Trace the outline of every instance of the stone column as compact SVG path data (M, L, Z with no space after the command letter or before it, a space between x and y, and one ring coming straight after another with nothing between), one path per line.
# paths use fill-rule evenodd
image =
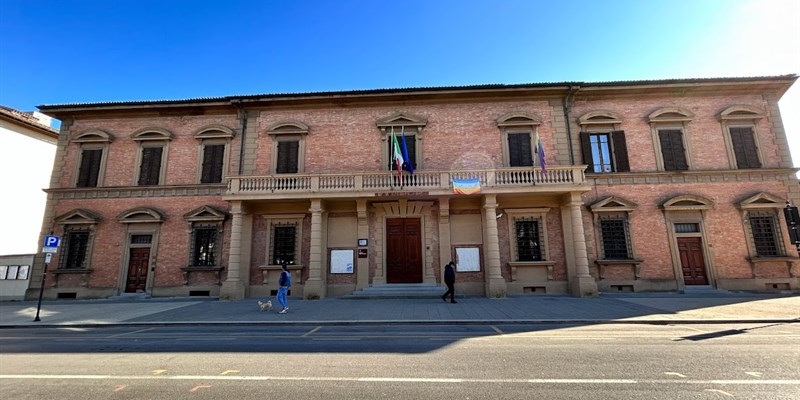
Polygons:
M449 196L441 196L439 199L439 219L438 223L439 233L439 250L440 254L439 258L440 274L438 281L440 285L444 282L443 276L444 270L443 266L453 259L452 250L450 225Z
M587 248L581 210L583 204L580 193L572 193L567 196L572 236L575 275L569 279L570 289L573 296L579 297L596 296L598 292L597 282L590 274L588 262L588 257Z
M245 286L241 279L241 276L243 267L241 262L243 219L244 207L241 201L232 201L231 205L232 221L231 232L230 251L228 265L227 276L221 287L220 298L227 300L239 300L245 298ZM243 273L249 273L246 267Z
M312 199L310 208L311 216L310 250L309 265L309 277L306 281L304 287L304 297L307 299L317 299L325 297L326 293L325 283L323 279L324 275L322 259L323 255L324 247L322 236L323 223L322 219L323 209L321 199Z
M486 280L485 284L487 297L505 297L507 293L507 283L502 276L501 269L496 212L497 206L496 195L485 195L483 199L484 217L484 238L483 236L485 256L484 256L486 267Z
M364 238L369 238L369 232L367 206L367 200L363 199L356 200L357 210L357 239ZM356 253L356 268L357 278L356 289L361 289L369 286L369 258L359 258ZM370 246L367 246L368 256ZM373 243L367 243L370 245L374 245Z

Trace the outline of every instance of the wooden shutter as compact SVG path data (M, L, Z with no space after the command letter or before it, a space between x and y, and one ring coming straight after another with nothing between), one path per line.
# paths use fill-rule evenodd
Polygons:
M682 130L659 130L659 137L664 166L664 169L668 171L679 170L688 170L688 166L685 153L685 149L683 145L682 134Z
M203 164L202 167L201 183L220 183L222 179L223 161L225 146L221 144L209 145L204 146Z
M82 151L81 161L77 183L77 187L96 187L98 182L99 173L103 149L86 149Z
M298 173L298 157L299 141L280 141L278 144L278 157L276 171L278 173Z
M409 160L404 160L412 165L416 171L416 141L415 136L411 135L405 135L405 141ZM403 167L404 170L409 170L406 164Z
M139 185L158 185L159 183L160 168L163 148L161 147L146 147L142 149L142 154L138 184Z
M737 168L743 169L752 168L759 168L762 166L758 158L758 154L753 132L752 127L733 127L729 128L731 140L737 164Z
M513 167L528 166L533 166L533 161L531 144L530 133L509 133L508 136L509 162L509 166Z
M583 163L587 164L586 173L594 173L594 161L592 156L592 152L590 140L590 132L580 132L579 136L581 145L583 159Z
M624 131L613 131L611 134L612 149L616 172L629 172L630 170L625 136Z

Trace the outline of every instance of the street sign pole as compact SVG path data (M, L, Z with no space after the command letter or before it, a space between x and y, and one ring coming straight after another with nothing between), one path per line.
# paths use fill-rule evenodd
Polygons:
M39 316L45 283L48 266L49 262L51 261L52 253L45 253L45 260L42 278L38 300L37 309L35 318L32 322L37 322L41 321Z
M45 236L43 251L45 254L45 260L37 306L36 316L33 322L37 322L41 321L40 316L40 312L44 289L45 285L48 266L52 258L52 254L56 252L60 242L60 238L57 236L53 236L52 230L49 235Z

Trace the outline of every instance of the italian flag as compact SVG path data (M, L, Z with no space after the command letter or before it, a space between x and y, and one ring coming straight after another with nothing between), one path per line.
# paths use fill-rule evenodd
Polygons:
M393 153L392 158L394 159L399 177L402 175L402 167L404 160L399 143L395 134L392 129L392 145Z

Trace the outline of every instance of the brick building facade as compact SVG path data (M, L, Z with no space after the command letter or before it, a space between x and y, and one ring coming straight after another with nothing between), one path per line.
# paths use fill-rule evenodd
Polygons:
M276 289L280 263L287 262L294 278L293 293L309 299L347 294L370 286L406 284L440 285L443 263L456 259L458 290L471 295L495 296L548 293L590 296L602 291L678 291L691 286L754 291L800 289L800 263L781 212L787 202L800 203L800 192L777 102L798 77L793 75L772 77L475 86L242 96L205 99L39 106L42 111L62 121L42 233L62 235L62 245L50 264L44 291L46 298L105 297L133 291L158 296L218 296L231 299L267 296ZM470 195L454 193L454 180L478 179L480 191ZM36 257L28 299L38 295L44 257ZM406 161L399 174L393 161L395 137Z

